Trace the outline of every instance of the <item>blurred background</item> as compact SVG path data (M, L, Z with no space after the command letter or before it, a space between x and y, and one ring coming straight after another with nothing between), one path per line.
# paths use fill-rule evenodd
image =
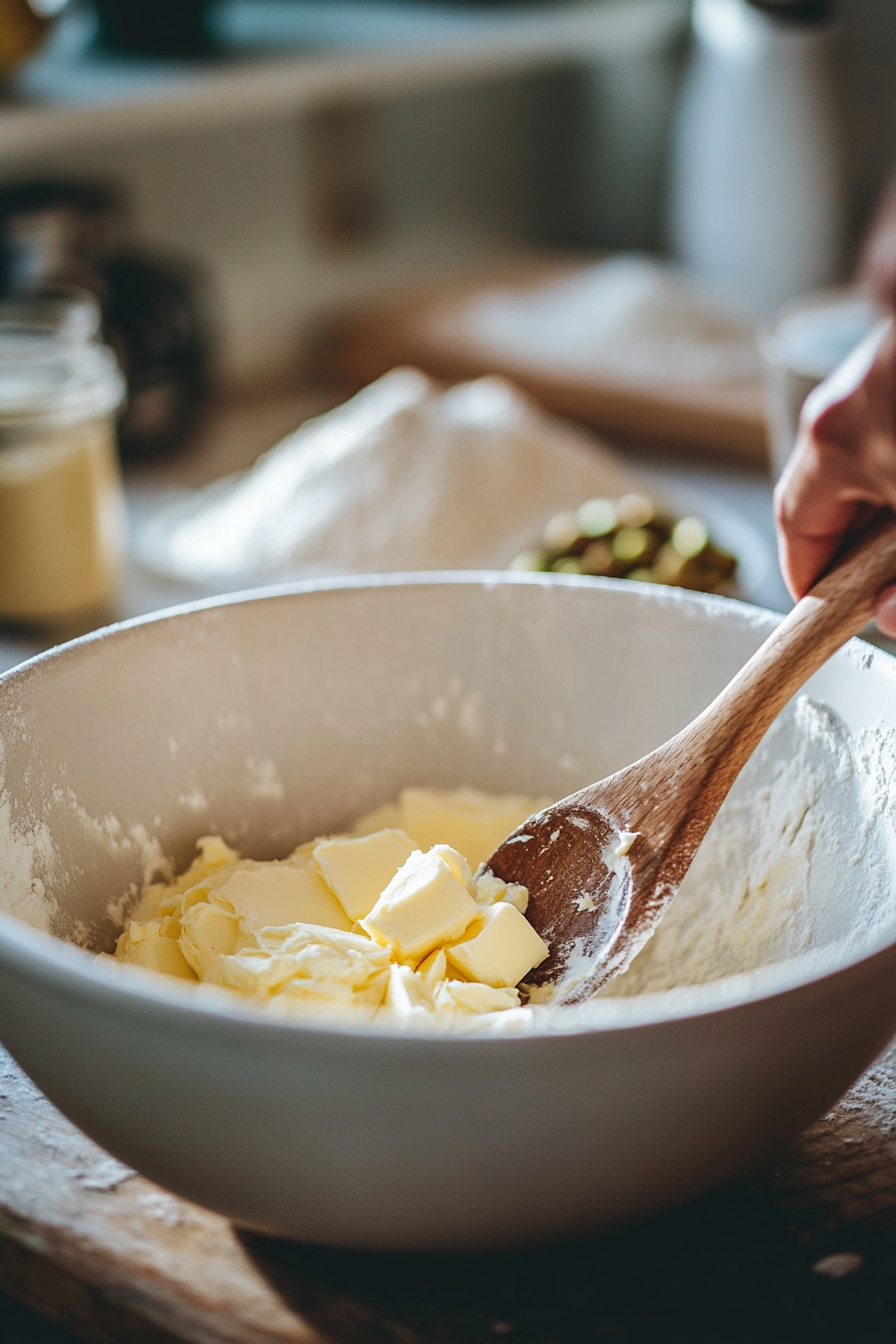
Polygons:
M6 182L37 177L108 183L124 201L133 239L202 267L215 337L215 374L231 386L260 385L314 366L321 324L360 300L532 247L670 248L668 189L674 115L689 47L688 6L679 0L560 0L528 5L415 0L183 0L179 5L128 0L1 0L0 25L11 30L0 51L7 69L0 127L0 173ZM888 0L839 0L836 75L847 158L847 247L856 240L896 151L896 7ZM23 31L18 62L13 39L17 9Z
M752 519L772 557L769 481L787 454L795 406L833 359L828 347L794 362L768 343L788 302L848 283L860 240L896 156L896 5L888 0L479 0L0 0L0 286L8 300L63 284L94 296L102 341L114 352L127 384L115 417L132 525L162 490L201 485L250 463L285 433L400 362L447 380L497 372L510 376L542 404L605 433L632 461L709 490ZM104 614L142 609L191 592L128 574L129 587ZM853 293L826 345L843 354L874 318ZM32 633L0 596L8 629L4 665L51 637ZM767 578L746 595L782 607L787 597L770 557ZM600 259L618 254L624 267L598 273Z

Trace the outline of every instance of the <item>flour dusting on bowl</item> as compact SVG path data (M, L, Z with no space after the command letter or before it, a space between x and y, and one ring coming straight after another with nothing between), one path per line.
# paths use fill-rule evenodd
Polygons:
M743 772L719 814L657 932L626 973L599 993L601 998L618 999L708 983L768 966L837 942L847 905L854 939L870 937L896 914L896 897L889 876L896 843L892 821L896 766L896 732L883 726L852 736L832 711L804 695L783 714ZM8 792L0 782L0 897L3 909L37 928L54 931L75 943L90 945L91 931L81 921L62 920L50 889L60 861L46 821L23 828L14 823ZM110 853L137 849L142 853L145 883L171 871L158 841L144 825L125 826L112 815L92 819L69 790L66 805ZM544 1026L549 1009L538 1007L501 1024L501 1030L532 1030ZM120 929L139 895L133 883L105 911ZM467 1022L466 1026L480 1033L490 1024Z
M888 869L894 848L892 797L896 775L896 733L882 726L853 737L829 708L801 696L780 718L745 768L712 826L670 908L653 937L623 976L602 990L602 997L629 996L703 983L773 964L836 941L845 905L853 907L848 924L865 938L896 915L896 899Z

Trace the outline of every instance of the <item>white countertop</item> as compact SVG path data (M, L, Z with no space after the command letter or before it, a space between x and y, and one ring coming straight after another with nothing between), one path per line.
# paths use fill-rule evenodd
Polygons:
M213 410L187 450L166 460L127 469L126 490L130 515L135 518L163 493L179 486L200 486L229 472L248 467L259 454L308 417L336 403L340 398L339 391L320 390L277 394L258 401L221 405ZM770 480L760 468L701 458L688 460L627 449L626 458L633 466L649 472L661 487L695 489L724 508L739 512L767 545L771 557L775 547ZM95 621L62 631L14 629L0 625L0 673L40 652L102 623L141 615L209 595L204 591L165 581L128 563L118 602L102 622ZM785 611L791 604L775 564L768 564L766 578L751 595L760 605Z

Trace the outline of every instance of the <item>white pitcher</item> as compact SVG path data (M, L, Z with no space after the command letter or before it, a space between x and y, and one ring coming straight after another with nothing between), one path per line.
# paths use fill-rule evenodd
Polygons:
M845 176L832 56L838 30L823 0L695 0L693 15L695 47L682 95L674 138L670 220L674 249L700 280L749 314L764 315L795 294L839 280L845 244Z

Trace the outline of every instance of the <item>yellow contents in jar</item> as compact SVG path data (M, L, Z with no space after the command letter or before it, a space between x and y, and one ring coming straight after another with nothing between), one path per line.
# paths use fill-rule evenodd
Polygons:
M6 446L0 443L0 617L29 621L55 618L101 606L115 591L123 547L122 497L113 426L108 416L44 431L39 438Z
M394 803L361 819L351 834L323 837L303 844L283 861L259 862L243 858L216 836L201 838L195 860L179 878L149 887L117 944L116 957L149 970L220 987L283 1010L326 1015L343 1012L388 1024L411 1025L463 1020L521 1008L517 985L550 951L526 918L526 888L471 870L540 805L535 799L496 797L469 790L408 789ZM462 837L468 852L444 843L429 843L434 834Z

